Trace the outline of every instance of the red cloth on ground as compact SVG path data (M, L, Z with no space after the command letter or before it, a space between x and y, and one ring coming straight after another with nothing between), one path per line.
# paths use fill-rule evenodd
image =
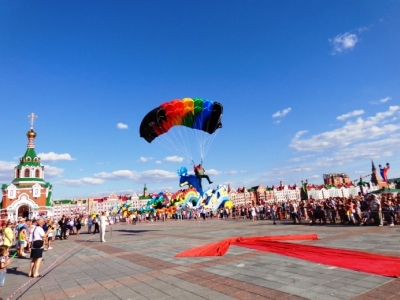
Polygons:
M220 242L214 243L199 247L189 249L178 254L174 257L178 257L215 256L223 256L228 250L230 245L234 243L236 246L236 243L244 243L249 244L260 243L264 241L294 240L317 240L318 238L317 234L305 234L301 235L296 235L274 236L251 237L245 238L241 237L231 238L226 239Z
M357 271L391 277L400 277L400 258L396 257L368 253L349 250L322 247L318 246L288 243L278 241L287 240L317 240L317 234L304 234L306 235L288 236L252 237L248 238L230 238L217 243L207 245L200 247L189 249L176 255L176 257L193 256L221 256L226 253L230 245L234 245L262 251L270 252L309 261Z

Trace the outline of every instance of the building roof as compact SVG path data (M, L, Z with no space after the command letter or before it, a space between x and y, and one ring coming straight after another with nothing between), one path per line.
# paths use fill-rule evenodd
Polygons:
M18 167L16 168L20 168L24 166L41 166L40 162L40 158L37 155L34 148L27 148L26 152L20 160L20 164L16 166Z

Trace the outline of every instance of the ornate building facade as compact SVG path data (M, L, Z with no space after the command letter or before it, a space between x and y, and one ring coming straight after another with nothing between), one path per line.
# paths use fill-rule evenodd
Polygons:
M346 184L351 182L349 175L346 173L330 173L326 174L323 174L323 178L325 186L326 185L337 185Z
M20 217L29 218L36 218L41 215L53 216L52 189L52 185L45 181L45 169L35 151L35 146L34 142L36 137L36 133L33 128L34 120L36 117L33 113L28 117L32 120L30 129L27 133L28 143L26 152L20 159L19 164L14 169L14 178L10 184L5 184L1 185L2 193L0 212L2 220L8 219L12 220L16 220Z
M233 204L237 206L248 205L262 205L266 203L280 202L286 202L292 200L300 199L300 188L295 184L292 186L288 185L284 185L282 181L281 181L278 187L272 186L271 188L265 187L261 184L257 186L252 187L249 189L245 188L247 187L239 188L236 190L232 189L230 185L228 187L228 191L229 197Z

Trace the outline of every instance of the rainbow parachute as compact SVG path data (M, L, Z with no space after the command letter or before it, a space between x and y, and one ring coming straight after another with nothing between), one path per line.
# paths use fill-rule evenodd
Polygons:
M150 111L143 119L140 126L140 136L150 143L156 138L167 132L174 126L184 126L206 132L209 134L213 134L218 129L222 127L221 121L223 109L223 107L220 103L211 101L206 99L196 98L185 98L183 99L178 99L163 103L158 107Z

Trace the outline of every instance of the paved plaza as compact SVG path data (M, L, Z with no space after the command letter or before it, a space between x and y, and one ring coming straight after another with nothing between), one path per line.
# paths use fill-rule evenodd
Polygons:
M222 257L190 258L174 258L174 255L184 250L218 241L228 237L278 235L308 233L317 233L320 239L315 241L301 241L305 244L365 251L373 253L399 256L400 252L400 226L388 227L341 226L321 225L312 226L308 224L294 225L289 221L283 221L274 226L271 221L226 220L213 220L209 221L178 221L147 223L136 225L117 224L113 226L112 232L107 228L106 243L99 242L99 235L82 234L78 236L72 236L66 241L54 241L52 250L44 252L44 261L41 268L43 277L32 279L27 276L30 259L15 259L9 269L1 295L5 299L42 299L193 299L251 299L255 298L278 299L400 299L400 280L323 265L269 253L235 246L231 246L226 255Z

